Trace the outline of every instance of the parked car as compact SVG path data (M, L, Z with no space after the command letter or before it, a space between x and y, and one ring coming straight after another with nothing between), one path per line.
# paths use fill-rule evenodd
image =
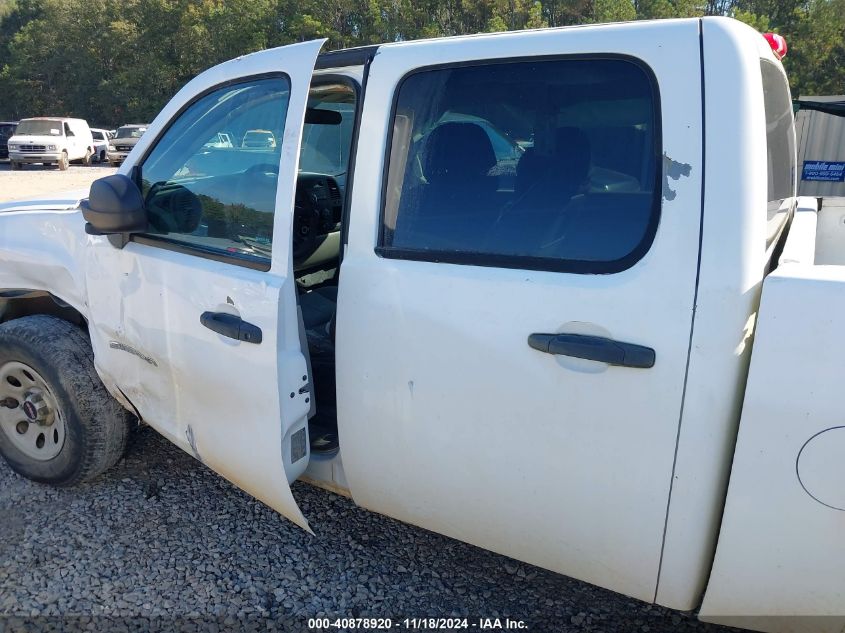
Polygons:
M8 158L8 140L14 133L15 129L17 126L17 122L0 122L0 158Z
M81 119L58 117L38 117L25 119L19 122L14 135L8 140L9 156L12 170L21 169L24 163L56 164L60 170L66 170L71 162L78 161L90 166L94 151L93 137L86 121Z
M94 143L94 155L93 157L96 162L105 162L107 158L108 147L110 138L107 130L96 128L91 128L92 135Z
M276 139L272 131L256 129L257 130L249 130L244 134L241 146L243 148L276 148Z
M206 142L204 146L210 148L234 148L230 135L225 132L217 132Z
M149 126L148 124L130 124L119 127L116 131L112 140L108 147L107 158L110 163L114 166L120 165L135 146L146 131Z
M845 343L845 199L796 197L795 130L787 78L779 58L761 34L735 20L707 17L400 42L318 55L325 39L259 52L214 67L189 82L164 108L121 168L74 198L0 206L0 451L15 471L38 481L65 486L93 477L118 461L126 443L129 411L197 459L305 529L325 517L305 517L289 487L297 478L345 495L367 509L650 602L761 630L843 629L845 478L842 371ZM317 158L306 144L323 137L304 125L346 129L336 103L354 104L351 134L338 135ZM236 139L256 130L272 130L277 147L216 147L218 131ZM490 130L521 146L496 155ZM511 181L498 178L499 160L518 161Z

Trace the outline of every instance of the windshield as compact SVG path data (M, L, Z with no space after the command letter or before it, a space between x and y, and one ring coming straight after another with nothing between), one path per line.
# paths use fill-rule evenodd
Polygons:
M140 138L146 130L146 128L128 127L122 127L117 130L116 138Z
M62 125L61 121L55 120L23 120L18 125L16 132L17 135L62 136Z
M344 174L347 170L353 132L356 98L354 90L349 84L335 84L312 86L307 107L318 110L326 110L339 113L341 117L340 124L305 123L303 131L300 164L300 171L336 176Z
M14 135L15 131L16 125L12 124L8 124L4 125L0 125L0 139L5 140Z

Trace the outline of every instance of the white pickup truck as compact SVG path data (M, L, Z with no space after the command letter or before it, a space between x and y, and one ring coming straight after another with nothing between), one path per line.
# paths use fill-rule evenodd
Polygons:
M190 81L163 110L116 174L63 201L6 204L0 216L0 450L13 469L36 480L65 486L103 472L123 451L132 413L199 460L305 529L319 530L321 516L303 517L288 486L299 478L348 496L367 509L650 602L761 630L841 630L845 617L845 406L841 381L845 339L845 202L796 198L796 148L790 93L781 63L760 33L727 18L709 18L556 29L398 43L320 54L321 40L258 52L218 65ZM257 148L242 141L259 130L277 140Z

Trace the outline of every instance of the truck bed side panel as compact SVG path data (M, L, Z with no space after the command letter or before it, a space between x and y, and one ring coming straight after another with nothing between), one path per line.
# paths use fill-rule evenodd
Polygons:
M787 264L766 279L730 485L716 558L702 609L704 619L769 630L828 630L841 630L845 619L804 621L815 628L803 629L797 616L831 616L843 614L845 543L845 459L845 428L842 367L845 350L845 268Z

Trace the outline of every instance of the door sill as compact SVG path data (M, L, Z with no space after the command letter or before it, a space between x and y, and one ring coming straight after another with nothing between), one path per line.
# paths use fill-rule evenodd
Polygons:
M351 494L346 479L342 463L341 450L329 454L311 452L308 467L299 480L340 495L351 498Z

